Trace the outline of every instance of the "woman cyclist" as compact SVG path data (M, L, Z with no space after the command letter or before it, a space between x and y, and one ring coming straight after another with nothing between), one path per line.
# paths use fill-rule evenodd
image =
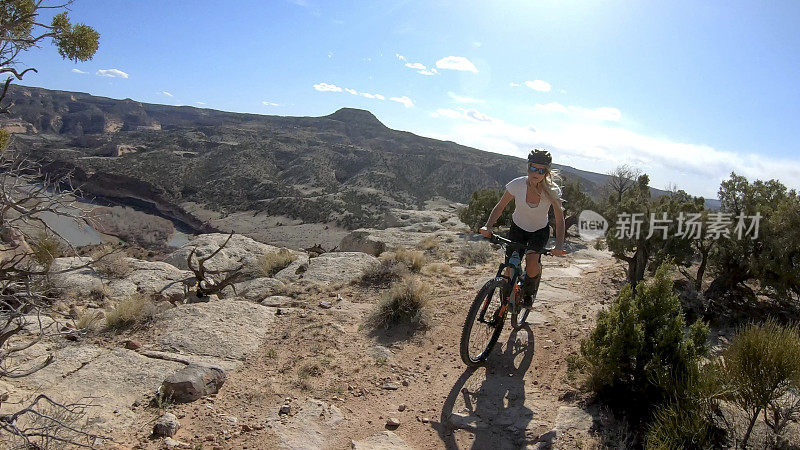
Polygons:
M531 307L541 269L540 261L542 251L548 240L550 233L548 222L548 213L551 205L554 211L556 230L556 246L550 253L555 256L562 256L566 253L563 249L565 234L565 223L561 203L561 190L557 183L560 179L558 173L551 172L552 157L548 151L534 148L528 156L528 175L511 180L506 186L506 191L492 211L486 225L479 230L484 237L491 237L493 230L493 226L509 202L514 199L515 205L509 237L512 241L534 247L537 251L530 251L525 255L526 269L523 279L523 306ZM507 247L507 258L515 249Z

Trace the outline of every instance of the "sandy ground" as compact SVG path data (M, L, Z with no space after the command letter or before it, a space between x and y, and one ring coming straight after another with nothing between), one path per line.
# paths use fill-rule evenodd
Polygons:
M612 279L619 279L623 269L605 253L583 247L563 258L544 258L544 275L539 298L525 328L513 334L508 323L485 368L469 369L459 360L458 347L464 318L479 286L493 275L499 260L466 269L457 267L445 275L419 275L432 290L434 312L433 327L413 335L403 330L371 332L362 324L384 290L350 285L301 294L297 307L282 310L270 339L246 361L242 369L230 374L220 393L205 400L169 407L181 420L182 426L175 439L204 448L274 448L279 440L266 418L274 416L288 397L294 410L309 398L321 399L337 407L345 418L326 435L325 448L350 448L351 442L390 428L412 448L427 449L452 448L525 448L553 428L559 406L575 405L574 389L565 383L566 356L577 351L580 339L588 334L597 312L617 291ZM161 448L161 442L147 438L158 411L152 408L130 432L116 438L121 443L142 448ZM471 430L451 428L453 413L473 421ZM371 355L378 344L387 347L392 353L382 358ZM397 429L386 427L388 417L400 419ZM322 299L335 304L330 310L318 307ZM396 390L383 389L387 381L397 386Z

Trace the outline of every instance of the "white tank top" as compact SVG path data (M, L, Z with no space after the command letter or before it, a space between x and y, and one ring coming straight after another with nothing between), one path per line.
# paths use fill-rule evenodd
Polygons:
M526 202L527 190L527 176L512 179L506 186L506 190L514 196L515 204L515 209L512 215L512 219L515 224L522 229L529 232L534 232L548 225L548 212L552 203L548 197L542 192L538 206L532 206Z

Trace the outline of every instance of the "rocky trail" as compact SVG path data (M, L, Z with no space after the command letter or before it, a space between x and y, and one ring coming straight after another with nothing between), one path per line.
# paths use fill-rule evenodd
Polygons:
M56 362L34 375L0 385L12 393L10 401L19 401L37 391L73 401L90 399L89 426L114 440L96 440L99 448L203 448L207 449L326 448L390 449L487 448L588 448L598 441L591 429L598 426L602 412L585 406L575 390L565 382L567 356L577 350L580 340L590 332L597 313L615 294L622 269L608 254L571 241L565 258L543 257L544 274L536 304L525 328L513 333L508 323L485 368L469 369L459 359L458 348L464 317L479 287L493 275L502 256L498 250L486 264L465 267L457 263L453 249L474 237L432 226L433 230L416 225L374 232L410 244L431 234L445 243L438 259L448 270L423 270L418 276L432 292L433 325L425 331L371 330L364 321L386 288L365 287L352 280L377 259L365 254L333 253L299 260L273 278L254 279L241 284L235 295L205 303L179 305L157 313L150 324L119 332L99 331L74 339L52 338L35 345L25 358L32 361L51 351ZM165 377L195 365L224 369L219 391L186 403L154 396ZM175 289L175 274L169 271L156 280L138 272L164 272L164 267L138 267L133 290L154 284L157 289ZM244 241L219 260L247 261L250 243ZM177 420L167 439L152 435L156 420ZM92 285L91 274L84 273L76 280L61 280L68 284ZM297 264L305 264L305 282L296 279ZM180 270L180 254L167 260ZM132 289L117 281L115 290ZM204 373L206 382L218 375Z

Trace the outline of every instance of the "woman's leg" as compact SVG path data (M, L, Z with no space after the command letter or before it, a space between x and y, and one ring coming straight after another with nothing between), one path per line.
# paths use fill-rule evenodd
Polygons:
M525 259L526 265L526 272L529 278L533 278L537 276L541 271L541 266L539 262L539 254L535 252L528 252Z

